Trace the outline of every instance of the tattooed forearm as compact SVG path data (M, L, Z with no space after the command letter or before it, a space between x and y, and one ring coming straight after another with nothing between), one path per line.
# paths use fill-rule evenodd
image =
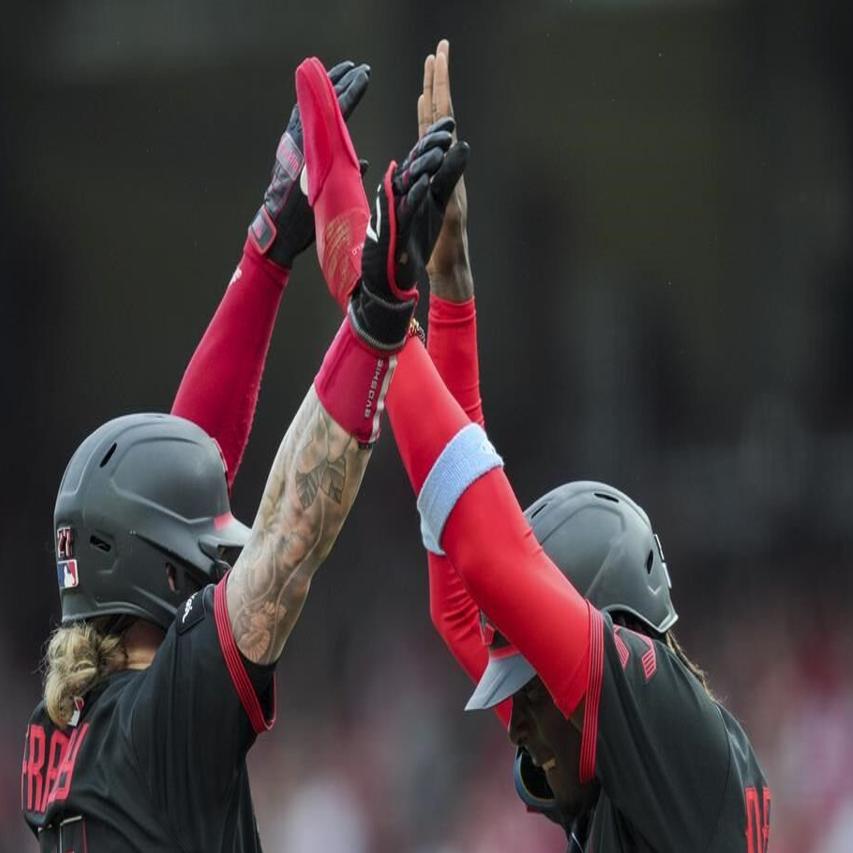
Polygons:
M258 663L267 663L277 659L301 611L314 573L330 551L358 491L370 453L332 420L319 401L312 386L282 442L271 470L250 539L230 575L227 588L228 611L237 645L246 657Z

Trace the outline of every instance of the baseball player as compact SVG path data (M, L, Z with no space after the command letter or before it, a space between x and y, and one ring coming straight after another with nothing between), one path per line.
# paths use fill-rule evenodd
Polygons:
M347 63L327 72L313 59L297 69L298 106L279 145L272 181L251 229L239 268L185 375L171 415L135 414L109 421L87 438L73 455L61 483L54 516L63 623L49 641L44 696L27 725L21 783L22 809L43 851L255 851L261 849L250 797L245 758L257 735L272 726L275 712L273 669L305 601L314 572L328 554L356 494L375 439L397 352L407 337L416 294L416 275L404 291L393 283L411 271L388 261L388 241L367 240L338 260L350 309L278 451L251 531L230 515L228 490L247 439L270 332L288 268L315 233L309 207L298 188L306 144L330 167L315 176L315 193L326 181L351 201L351 215L339 230L349 242L364 240L368 208L350 141L324 126L332 101L336 123L357 104L367 85L368 68ZM436 231L418 200L445 162L450 133L427 134L393 177L399 199L395 241L413 258L430 250ZM303 139L302 121L314 128L315 139Z
M466 198L460 183L430 264L432 291L429 354L417 339L408 341L401 352L387 404L401 457L416 493L424 542L430 554L431 616L451 650L477 684L468 709L495 708L516 747L515 784L526 807L542 813L565 828L570 851L691 851L764 853L768 844L771 793L742 726L710 695L701 672L684 655L670 630L678 618L670 597L670 580L661 546L644 511L619 490L596 482L568 483L541 497L523 514L503 470L502 461L483 430L477 378L475 314L465 231ZM418 117L421 128L451 114L447 44L443 42L427 61Z

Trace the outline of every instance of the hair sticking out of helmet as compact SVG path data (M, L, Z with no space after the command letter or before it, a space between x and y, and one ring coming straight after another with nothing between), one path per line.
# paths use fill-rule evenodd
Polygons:
M56 628L49 639L43 663L44 675L44 700L46 709L52 721L61 728L65 728L73 719L76 698L83 697L107 675L124 668L127 658L122 638L115 634L105 632L103 618L89 623L82 622Z

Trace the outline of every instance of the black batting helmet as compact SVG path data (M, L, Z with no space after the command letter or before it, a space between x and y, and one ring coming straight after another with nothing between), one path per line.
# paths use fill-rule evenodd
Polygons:
M224 462L217 444L199 426L183 418L162 414L135 414L112 419L86 438L71 458L61 482L55 508L57 567L63 624L107 615L141 617L167 629L182 601L205 584L219 579L247 540L250 530L231 516Z
M524 513L534 533L548 556L584 597L601 610L630 614L659 634L666 632L678 619L670 596L671 583L660 543L645 512L625 494L611 486L591 481L579 481L562 485L535 501ZM466 710L490 708L508 698L537 674L521 653L491 656L486 669L467 705ZM509 645L497 632L491 644Z

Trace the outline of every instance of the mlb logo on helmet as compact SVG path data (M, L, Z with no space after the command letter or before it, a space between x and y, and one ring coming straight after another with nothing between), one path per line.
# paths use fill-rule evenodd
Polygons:
M61 561L57 562L57 578L60 589L66 589L78 586L78 572L76 559Z

